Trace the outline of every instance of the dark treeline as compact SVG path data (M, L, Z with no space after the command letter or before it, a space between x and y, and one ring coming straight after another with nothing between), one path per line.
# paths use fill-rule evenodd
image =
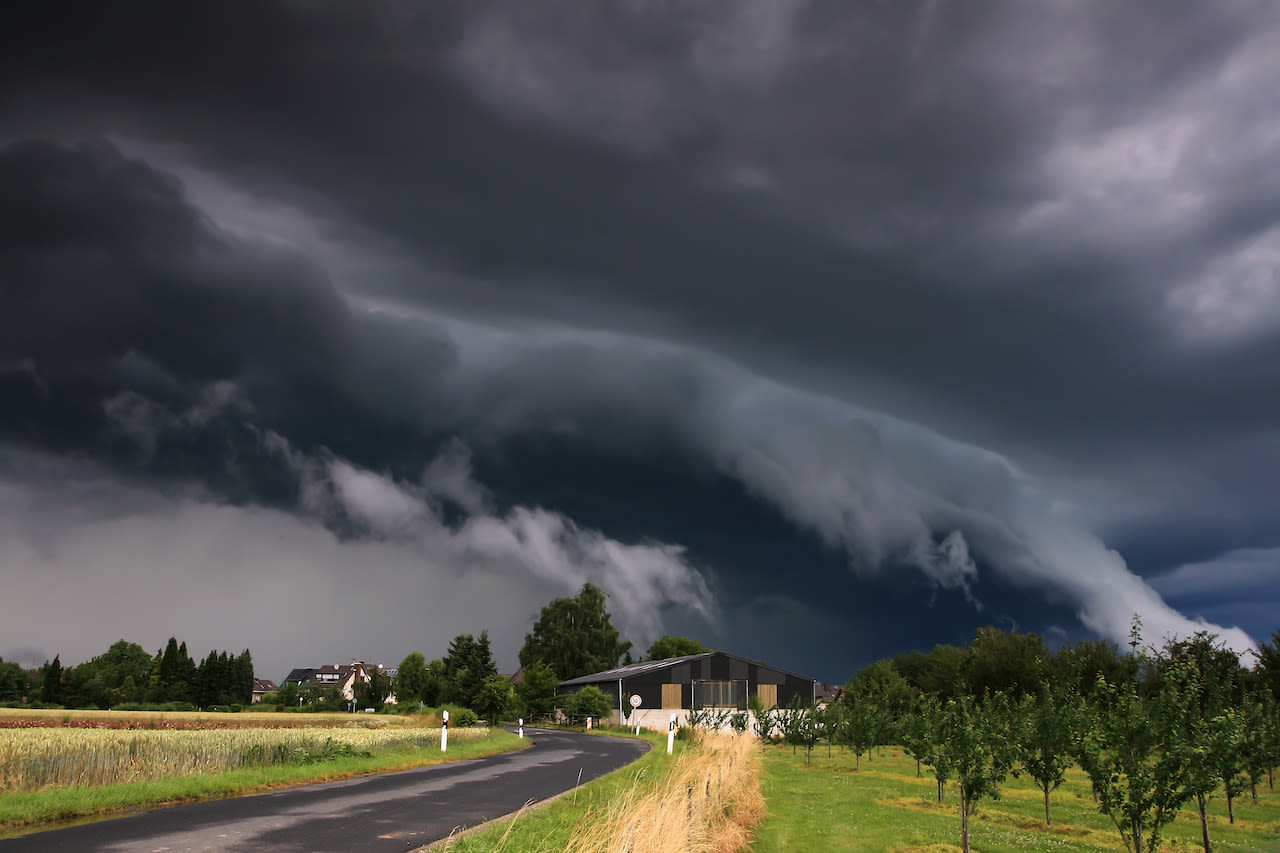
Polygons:
M514 681L496 672L486 630L477 637L465 633L454 638L444 656L428 661L423 653L414 651L400 663L392 691L401 706L450 704L467 708L486 719L542 718L551 714L556 703L556 689L559 681L615 667L621 662L631 663L631 643L622 641L606 607L606 595L592 583L585 583L576 596L554 599L542 608L519 653L521 676ZM678 644L683 638L663 638L667 644ZM589 710L596 717L602 712L593 704ZM605 697L602 710L607 711L610 706Z
M23 692L12 696L0 695L0 701L26 700L71 708L115 708L134 705L210 707L224 705L246 705L251 703L254 673L251 655L248 648L238 655L212 650L199 664L189 656L186 643L170 637L166 647L152 655L137 644L122 639L111 645L106 652L76 666L64 667L59 656L41 666L34 676L26 679Z
M1275 768L1280 764L1280 630L1245 662L1210 633L1166 641L1159 647L1143 644L1137 619L1127 651L1101 642L1086 642L1052 652L1039 636L982 628L968 647L939 646L928 652L909 652L869 665L851 678L837 701L820 708L754 709L756 733L765 738L782 738L808 755L819 742L843 746L871 761L882 745L899 744L936 778L938 802L952 789L960 807L962 850L969 851L969 823L978 801L997 797L1008 775L1026 775L1043 792L1046 825L1052 822L1052 794L1063 782L1072 763L1088 774L1098 808L1111 819L1129 852L1154 853L1164 841L1162 831L1185 805L1199 813L1204 851L1212 851L1210 800L1223 803L1232 824L1241 798L1256 804L1259 785L1274 787ZM729 722L739 729L747 725L744 713Z

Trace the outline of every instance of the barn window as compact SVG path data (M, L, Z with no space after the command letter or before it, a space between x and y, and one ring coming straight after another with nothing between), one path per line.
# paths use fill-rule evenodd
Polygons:
M746 680L718 681L704 680L693 682L693 708L739 708L746 706Z

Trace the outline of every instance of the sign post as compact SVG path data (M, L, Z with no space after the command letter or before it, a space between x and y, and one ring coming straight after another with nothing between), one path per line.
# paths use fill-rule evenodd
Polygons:
M441 752L447 751L448 729L449 714L448 710L443 710L443 722L441 738Z
M642 700L639 694L632 694L630 697L629 702L633 710L633 714L639 711ZM640 726L638 714L633 717L635 724L635 733L638 737Z
M668 736L667 751L668 754L672 754L673 750L675 732L676 728L676 721L677 715L673 712L670 717Z

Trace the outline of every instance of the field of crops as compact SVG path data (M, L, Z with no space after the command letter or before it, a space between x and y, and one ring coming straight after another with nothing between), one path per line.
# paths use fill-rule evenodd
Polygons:
M389 722L395 719L333 715L334 719L316 719L317 715L261 714L269 723L241 714L233 717L248 726L228 727L229 715L165 714L146 719L131 714L69 719L34 717L29 712L22 717L11 715L0 717L0 793L70 787L87 787L155 780L193 774L210 774L239 768L311 763L335 757L406 747L429 748L439 745L440 729ZM454 743L484 737L483 730L458 730L450 734Z
M82 710L0 708L0 728L47 726L64 726L98 728L182 728L307 727L345 727L358 720L359 725L371 727L416 726L431 722L433 718L337 713L242 712L238 713Z

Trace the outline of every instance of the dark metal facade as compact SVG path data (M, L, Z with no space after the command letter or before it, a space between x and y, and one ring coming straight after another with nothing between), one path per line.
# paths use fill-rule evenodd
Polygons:
M815 679L721 652L710 653L643 665L634 665L562 682L558 690L561 695L569 694L588 684L594 685L610 696L614 707L618 707L620 698L625 708L632 694L641 696L641 708L663 708L664 685L680 685L680 709L690 709L704 707L746 707L748 696L761 694L760 686L766 684L765 697L776 690L776 705L785 706L797 700L806 705L813 702ZM673 691L669 688L667 696L670 701Z

